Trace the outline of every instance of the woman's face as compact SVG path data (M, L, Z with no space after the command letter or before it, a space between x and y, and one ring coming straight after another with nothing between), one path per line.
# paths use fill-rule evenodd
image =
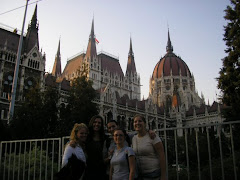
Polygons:
M87 138L88 132L86 128L81 128L77 133L77 137L80 142L85 142Z
M101 129L102 123L101 119L100 118L96 118L94 122L93 123L93 130L95 131L99 131Z
M136 117L134 120L134 129L137 131L141 131L145 130L146 126L144 121L143 121L141 117Z
M125 138L124 134L121 130L118 130L114 131L113 137L116 144L124 144Z

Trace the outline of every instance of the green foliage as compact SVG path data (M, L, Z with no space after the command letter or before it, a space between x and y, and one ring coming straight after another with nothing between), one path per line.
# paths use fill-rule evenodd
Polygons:
M49 137L53 137L56 125L58 118L57 114L58 112L57 103L59 99L57 90L53 88L47 88L43 93L37 84L37 86L30 89L26 95L25 101L22 102L20 106L16 107L15 113L10 125L11 132L14 139L28 139Z
M187 173L187 169L184 167L179 166L176 170L176 167L169 167L168 176L168 180L176 180L177 174L177 170L178 168L178 173L179 179L188 179Z
M228 157L226 157L223 159L223 163L225 179L232 180L234 180L235 179L234 174L233 157L232 155ZM212 174L214 178L212 179L217 180L221 180L222 178L221 159L219 158L215 159L213 159L212 164ZM210 179L210 170L209 166L204 166L206 167L203 167L201 172L202 178L203 179ZM240 164L240 152L237 152L235 155L236 167L237 173L237 177L240 177L240 168L239 170Z
M176 168L176 161L175 142L173 137L168 140L168 163L169 167L168 178L171 179L176 179L177 175L177 169L178 171L179 179L187 179L187 167L185 137L177 137L178 164L179 168ZM201 173L202 179L210 179L209 157L208 150L207 135L206 131L201 132L201 128L198 132L198 136L199 152L200 159ZM221 179L221 169L219 141L219 137L216 131L209 129L209 137L211 154L212 166L214 177L216 176L216 179ZM188 151L190 179L198 179L198 161L197 157L196 136L196 132L192 130L192 133L188 133L187 139L188 143ZM221 142L223 157L225 173L230 177L226 179L234 179L233 167L233 163L231 149L231 145L230 138L228 138L221 132ZM236 155L237 169L240 169L240 163L239 157L240 153L238 146L239 142L238 141L239 136L235 136L237 134L234 134L235 139L234 138L234 143L235 151ZM229 131L226 128L225 132ZM233 129L233 134L235 131Z
M227 47L225 51L227 53L227 57L223 58L223 66L219 72L218 83L218 87L222 92L222 96L221 98L223 103L232 108L226 110L224 114L227 120L234 120L239 119L240 115L240 103L239 105L240 99L240 37L240 0L231 0L232 6L227 6L225 12L226 14L224 18L227 20L228 24L223 28L225 29L224 38Z
M8 130L8 126L7 125L2 122L4 121L0 121L0 141L1 141L9 139L10 135Z
M7 157L3 157L6 159L5 165L3 160L1 163L1 176L2 178L4 173L5 175L5 179L8 179L8 173L9 175L9 179L18 179L18 175L20 180L21 179L30 179L39 178L41 175L42 179L51 179L52 174L51 173L52 169L54 175L58 170L58 165L56 162L52 162L52 160L47 156L46 155L46 151L42 151L38 148L34 147L34 143L33 145L33 149L29 152L24 153L26 154L21 153L21 154L14 155L14 153L4 155Z

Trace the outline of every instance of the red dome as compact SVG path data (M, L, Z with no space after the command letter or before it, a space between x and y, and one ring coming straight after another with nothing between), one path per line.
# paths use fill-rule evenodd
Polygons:
M172 75L175 76L179 76L181 70L181 76L186 76L189 74L190 78L191 76L191 74L187 65L181 58L177 57L174 53L170 52L168 52L156 65L153 72L152 78L159 78L163 76L170 76L172 70Z

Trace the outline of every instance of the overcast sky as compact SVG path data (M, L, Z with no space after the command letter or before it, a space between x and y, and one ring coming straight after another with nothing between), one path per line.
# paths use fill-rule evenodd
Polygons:
M142 97L147 98L149 93L149 80L157 63L166 53L168 26L175 55L180 56L186 63L193 74L195 78L196 89L200 96L202 92L206 101L212 103L216 98L216 93L219 94L216 78L222 65L221 59L226 56L224 51L226 47L223 38L224 29L223 26L227 23L224 18L226 6L231 4L229 0L123 0L40 0L38 4L39 36L40 47L46 54L46 71L51 73L57 49L59 38L61 42L62 72L66 64L67 59L84 50L86 50L93 17L95 25L95 34L100 43L97 46L97 52L104 51L118 57L123 71L125 74L127 63L127 59L131 35L137 71L140 75L142 87L141 89ZM7 13L3 13L27 4L25 0L1 0L0 5L0 27L7 26L21 30L24 13L24 7ZM30 0L29 3L25 27L25 32L33 14L35 7L34 0Z

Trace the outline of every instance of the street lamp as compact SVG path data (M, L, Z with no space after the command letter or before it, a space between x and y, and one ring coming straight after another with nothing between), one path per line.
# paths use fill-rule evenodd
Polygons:
M14 113L14 109L16 94L17 80L18 76L19 66L21 54L22 49L23 35L25 22L27 10L28 2L30 0L26 0L26 4L25 9L24 17L23 21L21 34L18 47L17 58L15 66L15 68L13 82L11 94L11 101L9 107L8 124L9 122L12 118Z

